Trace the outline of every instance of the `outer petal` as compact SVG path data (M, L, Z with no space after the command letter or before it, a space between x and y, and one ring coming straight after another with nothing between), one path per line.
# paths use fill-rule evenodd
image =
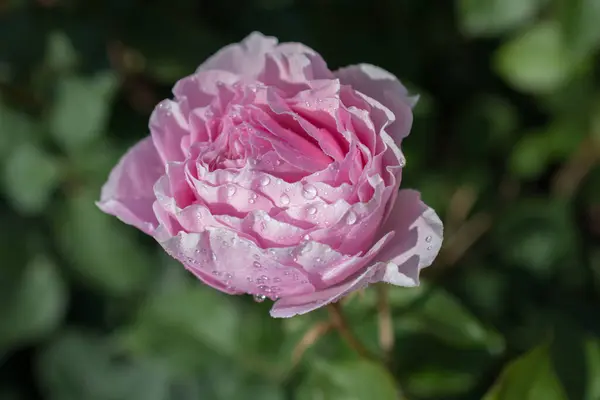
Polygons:
M387 221L382 230L383 234L391 230L395 231L394 240L376 257L376 261L387 263L381 280L398 286L418 286L420 270L432 264L441 247L443 239L443 225L435 211L422 202L418 192L411 190L400 190L396 202Z
M378 67L368 64L360 64L339 69L335 74L339 79L341 83L351 86L356 90L376 100L391 110L395 116L396 120L392 123L388 129L391 136L398 142L408 135L412 125L413 117L411 108L416 102L416 98L409 97L407 90L394 75Z
M147 137L131 148L122 158L117 165L111 172L108 180L103 187L101 193L101 198L97 205L104 212L118 217L121 221L134 226L148 234L152 234L157 225L157 220L153 211L152 205L155 199L153 188L154 184L164 172L164 166L150 137Z
M265 63L265 57L267 53L272 51L276 47L278 42L276 38L272 37L268 37L258 32L253 32L240 43L231 44L223 48L213 55L198 68L197 71L216 70L223 70L249 77L256 77L263 71Z
M367 286L380 271L382 264L375 264L364 272L357 276L341 284L328 288L324 290L308 294L282 298L275 302L270 312L271 316L277 318L288 318L293 316L307 313L330 303L335 302L350 292L361 289Z

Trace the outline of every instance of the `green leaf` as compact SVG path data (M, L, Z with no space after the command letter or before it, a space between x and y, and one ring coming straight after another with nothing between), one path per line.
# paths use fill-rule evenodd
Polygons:
M544 135L540 132L531 132L525 134L515 145L510 155L509 164L509 169L512 175L524 179L534 179L540 176L546 169L550 161L551 149L549 144Z
M329 363L319 362L314 365L310 375L300 386L297 393L296 400L311 400L315 399L328 400L398 400L399 392L394 380L387 370L380 365L366 360L358 360L339 363Z
M13 207L24 214L38 214L45 208L61 178L61 168L58 160L36 146L29 144L23 144L12 151L7 157L4 171L4 188Z
M547 1L543 0L461 0L457 2L461 28L463 33L469 36L482 37L495 36L516 28L522 26L533 19Z
M534 25L526 31L507 42L498 50L495 60L495 68L500 75L518 90L535 94L548 94L560 89L575 73L579 65L571 56L561 34L560 26L552 21L545 21Z
M501 352L504 348L504 340L497 332L484 326L463 306L450 293L438 288L431 290L425 298L417 304L406 314L395 320L395 325L397 332L419 332L429 334L448 344L462 348L484 348L493 353Z
M528 270L539 277L548 277L571 267L573 262L578 262L574 252L577 240L577 230L568 204L558 201L552 201L544 199L525 199L515 204L500 218L494 228L494 238L498 254L507 264L517 266ZM569 271L570 278L575 278L573 271Z
M169 400L169 376L161 366L154 363L125 361L118 359L119 355L112 344L103 338L74 331L65 333L57 339L49 344L39 357L37 365L37 372L42 385L49 400L118 400L122 399L133 400Z
M48 33L47 39L45 63L51 68L56 71L67 71L73 69L77 61L77 55L69 37L64 32L58 31Z
M419 398L444 398L465 393L472 389L477 382L478 376L466 371L457 371L444 368L444 369L434 366L429 366L417 371L411 370L402 387L409 393Z
M2 127L2 134L0 134L0 163L3 162L5 157L11 153L13 149L23 144L32 142L39 135L40 129L38 125L34 121L32 117L14 110L5 105L0 100L0 127Z
M239 348L240 338L244 335L240 328L240 316L231 298L201 284L195 280L176 288L156 293L150 298L131 326L126 327L119 335L120 341L128 349L136 354L164 357L176 368L186 369L199 367L210 361L211 356L199 357L198 354L213 354L228 356L235 356Z
M600 24L597 23L600 19L600 3L596 0L558 0L559 17L565 42L567 43L573 55L580 58L591 55L600 45Z
M67 299L66 287L56 267L50 260L43 256L37 256L29 264L23 272L18 281L14 283L14 287L8 290L8 297L3 299L0 305L2 318L2 324L0 324L0 349L17 344L21 344L39 340L54 331L60 324L66 311Z
M110 102L116 91L118 82L117 77L111 72L103 72L91 77L68 76L59 80L54 105L49 116L50 131L57 143L68 151L77 151L96 139L103 133L107 125L110 109Z
M509 364L502 373L499 379L482 400L568 400L558 380L552 366L548 349L548 344L546 343L539 346L528 353Z
M152 276L155 264L150 256L141 249L133 236L134 230L120 222L115 218L102 213L94 204L97 199L93 192L84 189L66 200L64 211L56 216L55 225L56 233L62 250L71 262L69 266L89 284L114 295L123 295L142 289Z
M584 343L586 352L587 366L587 390L585 400L595 400L600 399L600 381L598 378L600 375L600 341L596 338L587 338Z

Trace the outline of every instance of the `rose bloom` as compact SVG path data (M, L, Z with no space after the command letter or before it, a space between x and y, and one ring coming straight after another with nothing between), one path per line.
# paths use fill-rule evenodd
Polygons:
M399 189L405 160L399 146L412 127L412 107L416 101L392 74L369 64L354 65L332 72L318 53L299 43L278 43L277 39L254 32L240 43L221 48L192 74L174 84L174 99L159 102L150 119L150 135L131 148L115 166L101 192L100 209L154 237L167 252L204 283L227 294L250 294L258 301L273 299L272 317L288 317L309 312L354 291L380 281L407 287L418 286L420 270L431 264L441 248L443 226L435 212L421 201L418 191Z

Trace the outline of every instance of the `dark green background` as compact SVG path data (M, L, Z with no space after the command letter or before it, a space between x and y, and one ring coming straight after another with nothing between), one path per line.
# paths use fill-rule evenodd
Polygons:
M410 400L600 400L600 93L600 0L175 0L165 1L119 0L0 0L0 400L184 400L207 399L392 400L401 392ZM419 289L390 288L396 347L389 368L360 359L333 331L320 338L296 364L291 356L297 343L309 329L329 318L325 310L284 321L268 317L269 303L256 304L248 297L228 297L200 285L164 254L153 240L99 212L93 204L109 171L127 147L147 134L147 121L154 104L169 96L171 85L224 45L241 39L253 30L309 45L322 54L332 68L365 61L392 71L421 96L411 136L403 144L408 160L403 186L417 188L446 222L445 248ZM352 329L372 352L379 355L375 287L344 304Z

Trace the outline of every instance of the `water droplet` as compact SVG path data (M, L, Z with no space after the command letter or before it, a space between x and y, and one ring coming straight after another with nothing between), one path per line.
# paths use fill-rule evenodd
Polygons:
M292 273L290 271L286 271L285 270L284 275L288 276Z
M234 276L230 273L228 273L224 276L228 279L232 279L233 277Z
M307 211L309 215L313 215L316 214L317 210L314 206L312 206L308 208Z
M256 262L253 262L253 266L256 268L262 268L262 266L258 261L254 261Z
M255 302L259 303L263 302L266 298L266 296L261 294L256 294L258 295L254 295L253 298Z
M222 274L218 271L212 271L212 274L216 276L220 276Z
M284 205L288 205L290 203L290 199L287 195L283 194L280 198L281 203Z
M269 277L265 275L263 275L259 278L266 282L269 280Z
M427 249L427 250L431 251L433 247L432 246L428 246Z
M400 167L404 168L406 165L406 160L403 156L399 161Z
M278 166L280 166L282 163L282 161L278 159L275 164Z
M356 214L352 211L351 211L347 214L346 218L346 222L348 225L352 225L356 223L357 219L357 218Z
M247 277L247 281L249 282L253 282L254 281L252 277Z
M233 196L236 192L236 187L232 185L229 185L227 188L227 196L229 197Z
M314 186L310 184L306 184L303 189L302 193L305 198L311 200L315 198L317 194L317 190Z
M199 254L200 253L200 249L195 249L194 252L195 254Z
M427 236L425 239L425 240L427 243L431 243L432 239L433 239L432 236Z
M260 185L263 186L267 186L271 181L271 179L267 176L263 176L260 181Z
M258 254L253 254L253 258L257 260L261 258L260 257Z
M252 198L251 198L247 201L251 204L254 204L255 202L256 201Z
M258 197L256 193L251 193L250 196L250 198L255 199Z
M281 282L281 278L277 277L275 277L274 279L273 277L273 282L277 283Z
M323 260L319 257L318 257L314 260L318 263L321 263Z
M309 234L305 234L307 235L304 235L303 239L307 241L311 239L310 235Z

